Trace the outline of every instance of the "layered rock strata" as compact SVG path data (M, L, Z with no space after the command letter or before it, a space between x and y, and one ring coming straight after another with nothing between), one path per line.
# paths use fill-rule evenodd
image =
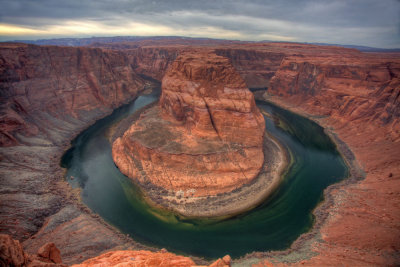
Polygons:
M305 57L291 56L284 59L279 69L271 80L270 94L286 98L293 103L300 103L308 110L321 115L328 116L337 121L345 124L351 122L366 123L371 130L377 125L381 125L388 129L393 140L398 140L400 136L400 106L399 93L400 83L399 79L400 71L400 63L396 56L391 60L379 57L373 54L367 56L354 53L345 57L338 55L331 55L328 62L325 57L319 56Z
M143 183L149 182L160 187L184 196L208 196L231 191L253 180L261 170L264 157L262 147L265 125L263 117L255 105L254 98L242 79L235 71L227 59L211 53L184 53L175 60L164 77L162 83L162 93L159 104L142 114L139 120L128 129L122 137L117 139L113 145L113 159L123 173Z
M71 267L81 267L104 266L125 266L146 267L151 266L174 267L207 267L206 265L197 265L188 257L181 256L170 253L163 249L159 252L141 251L114 251L106 253L94 258L88 260L80 264L74 265ZM225 257L218 259L214 262L208 266L209 267L231 267L231 259L229 255L226 255Z
M95 216L81 204L77 203L75 194L64 180L64 172L59 165L62 154L70 145L70 141L81 131L98 119L110 113L117 107L134 99L138 92L148 83L135 73L123 53L116 51L105 51L97 49L26 45L3 43L0 47L0 233L11 234L13 238L20 240L29 253L36 253L37 248L48 242L55 242L56 246L62 249L62 258L67 264L97 255L103 251L117 246L121 248L132 247L133 243L125 236L118 233Z
M66 267L67 265L62 264L62 260L60 254L60 250L52 243L47 243L42 246L38 250L36 254L30 254L25 252L20 242L12 239L9 235L0 234L0 266L27 266L31 267L36 266L45 266L62 267Z
M365 177L352 175L349 179L340 184L331 186L326 192L325 203L315 211L318 215L316 225L321 225L320 232L323 242L314 241L309 250L316 255L300 263L304 266L339 265L359 265L368 266L395 265L399 264L400 234L399 226L400 188L400 140L399 136L400 115L400 54L365 54L353 52L343 56L343 52L323 57L314 55L290 57L285 59L271 81L271 90L263 97L285 108L304 115L316 121L330 132L332 136L338 136L352 151L346 158L362 167ZM305 244L299 239L293 246L301 251ZM262 262L259 266L269 266L267 262ZM325 215L326 221L320 221Z

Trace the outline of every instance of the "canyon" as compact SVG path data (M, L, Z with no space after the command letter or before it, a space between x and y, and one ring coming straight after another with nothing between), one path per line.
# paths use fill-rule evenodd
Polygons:
M120 233L79 202L79 191L70 188L63 178L63 172L58 163L69 142L82 130L117 107L134 99L139 93L162 79L179 54L195 49L203 53L211 52L228 59L250 89L254 89L257 98L267 100L315 120L351 150L348 157L361 171L341 183L331 186L325 193L325 202L314 212L316 219L313 235L301 237L286 252L255 253L232 262L244 265L258 264L333 265L395 265L399 263L400 238L400 164L400 78L400 55L395 53L364 53L356 50L337 47L284 43L258 43L242 44L233 42L198 44L194 40L189 44L169 43L159 40L126 43L97 44L79 48L4 43L0 45L0 152L0 203L0 231L18 240L29 253L35 253L44 243L53 242L59 248L64 264L77 264L110 250L157 250L137 243L131 238ZM322 207L327 215L319 216ZM203 263L201 259L193 259L197 263Z

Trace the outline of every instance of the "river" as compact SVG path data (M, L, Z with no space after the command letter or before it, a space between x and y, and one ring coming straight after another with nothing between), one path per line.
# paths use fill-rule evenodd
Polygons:
M111 146L106 135L111 125L148 104L158 100L160 90L155 90L152 94L139 96L135 101L116 110L109 116L100 120L79 135L72 143L71 148L64 154L61 165L67 169L66 179L72 187L82 188L82 200L87 206L121 231L139 242L182 254L200 256L210 259L220 257L228 254L235 258L254 251L282 250L287 248L302 234L311 228L314 220L312 211L323 198L323 191L326 187L347 177L348 169L333 143L320 126L308 119L265 102L257 102L258 107L270 114L265 117L266 129L286 147L290 153L292 163L281 184L273 194L256 208L232 218L218 221L200 220L183 221L173 214L163 214L151 207L143 200L140 190L116 168L111 155Z

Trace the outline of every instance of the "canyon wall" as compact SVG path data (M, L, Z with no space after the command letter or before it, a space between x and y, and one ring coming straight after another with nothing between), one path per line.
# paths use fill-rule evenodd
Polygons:
M258 89L271 87L270 86L269 82L279 67L285 55L283 52L275 51L267 51L254 49L226 48L215 49L215 53L221 56L223 56L229 59L234 67L243 78L249 88L254 88Z
M281 62L288 51L278 51L264 48L256 49L250 46L246 47L244 44L243 47L232 46L212 47L203 47L195 45L195 49L202 51L212 51L216 54L230 59L231 63L246 82L247 87L260 89L269 87L269 81L279 67ZM194 47L184 46L153 46L136 47L139 45L127 44L126 46L114 44L102 45L98 46L104 48L122 51L126 54L129 61L136 73L150 77L160 81L163 77L168 67L180 53L192 50Z
M340 55L320 56L290 56L284 59L275 75L271 80L269 94L279 96L293 103L301 104L303 108L317 115L329 116L333 120L345 124L350 122L360 124L365 124L367 128L379 125L385 128L387 133L396 141L400 139L400 77L400 62L394 58L390 61L390 55L385 58L372 54L362 55L355 53L344 57Z
M134 98L139 89L143 88L144 80L135 74L123 53L114 51L105 52L100 49L94 49L59 47L42 47L30 45L14 45L10 44L1 46L0 62L1 94L1 116L0 143L3 147L23 143L26 137L35 137L41 141L51 144L61 144L69 133L69 124L73 125L79 123L83 125L125 103Z
M127 50L124 50L131 65L135 72L155 79L161 81L169 65L174 61L177 56L182 50L182 48L172 47L145 47L141 48Z
M354 160L365 173L365 179L355 176L351 177L340 185L334 186L325 198L331 201L325 209L330 212L320 231L323 242L314 242L311 249L317 255L301 262L303 266L340 265L366 266L371 265L399 265L398 252L400 248L400 211L400 166L400 54L367 54L350 51L318 55L302 55L286 57L270 82L271 86L268 93L264 93L264 98L315 120L334 136L339 137L349 148L355 156ZM260 266L268 266L268 262L261 262ZM352 156L348 157L352 162Z
M55 242L58 247L63 248L63 258L68 262L78 260L85 246L83 258L93 256L106 249L131 243L126 237L118 237L111 228L97 219L81 205L74 204L77 196L64 180L63 172L59 165L60 157L70 142L78 133L96 120L106 115L117 107L134 99L137 93L144 88L146 82L134 73L126 57L119 51L103 51L99 49L55 47L43 47L19 44L0 44L0 51L0 223L0 231L11 235L18 240L24 241L24 246L35 252L37 248L47 242Z

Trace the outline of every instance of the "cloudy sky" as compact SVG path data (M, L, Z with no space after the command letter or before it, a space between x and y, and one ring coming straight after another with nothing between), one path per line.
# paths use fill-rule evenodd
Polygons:
M0 41L23 39L35 39L69 37L113 36L130 35L150 36L159 35L172 35L243 40L260 40L314 42L363 45L387 48L400 48L400 0L230 0L127 0L12 0L0 0Z

